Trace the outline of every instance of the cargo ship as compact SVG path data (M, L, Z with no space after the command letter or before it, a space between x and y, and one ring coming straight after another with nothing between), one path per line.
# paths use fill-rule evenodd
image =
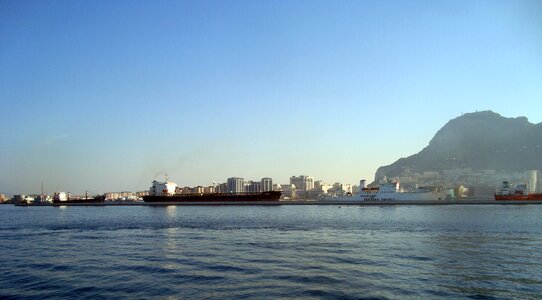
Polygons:
M386 182L382 183L377 187L367 187L361 186L361 193L353 195L349 193L341 196L329 196L321 199L325 201L429 201L446 200L446 194L442 192L426 188L417 188L416 190L409 192L400 191L400 185L398 181L393 182L385 180Z
M56 204L75 204L82 203L80 204L87 203L104 203L105 201L105 197L106 196L102 195L91 197L90 198L88 192L85 192L85 197L83 198L72 198L68 192L67 196L65 192L59 192L54 194L53 199L53 203Z
M143 202L167 202L171 203L182 202L250 202L273 201L278 201L283 193L280 191L251 192L241 193L201 193L179 194L175 193L176 184L172 182L162 182L154 181L149 191L149 195L143 197Z
M542 193L529 193L529 189L527 184L519 184L514 188L508 181L504 181L501 186L498 192L495 193L495 200L515 200L520 201L535 200L542 201Z

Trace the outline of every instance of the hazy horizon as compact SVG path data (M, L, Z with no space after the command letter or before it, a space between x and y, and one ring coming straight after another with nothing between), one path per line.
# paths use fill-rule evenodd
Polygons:
M340 1L193 1L0 1L0 107L3 113L0 129L0 193L38 193L42 181L47 191L93 192L146 190L157 175L165 173L181 186L209 185L235 175L252 181L271 176L275 183L288 183L290 176L304 174L329 183L338 182L357 184L362 178L372 181L377 168L420 151L446 122L465 113L489 109L506 117L526 116L531 123L542 123L542 1Z

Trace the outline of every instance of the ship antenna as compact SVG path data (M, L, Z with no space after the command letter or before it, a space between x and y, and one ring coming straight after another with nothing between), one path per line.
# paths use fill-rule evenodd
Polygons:
M169 180L169 178L167 174L167 173L164 173L166 182L170 181Z

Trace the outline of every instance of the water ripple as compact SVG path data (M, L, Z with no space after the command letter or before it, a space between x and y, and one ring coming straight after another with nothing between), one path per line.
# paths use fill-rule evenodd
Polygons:
M0 258L0 299L34 298L192 298L235 299L246 298L375 299L463 298L480 299L537 299L542 293L542 210L539 206L508 207L496 206L401 207L349 207L345 209L327 206L301 207L185 207L170 208L130 207L74 208L24 208L0 205L0 238L3 254Z

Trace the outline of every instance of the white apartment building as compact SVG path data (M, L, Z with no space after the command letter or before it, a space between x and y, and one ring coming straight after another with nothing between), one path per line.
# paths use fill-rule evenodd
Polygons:
M314 189L314 177L303 175L299 175L301 176L294 176L290 177L290 184L292 184L296 186L297 190L306 192L311 190Z
M273 190L273 182L271 178L262 178L261 181L261 190L262 192L271 191Z
M227 192L230 193L243 193L245 189L244 188L244 178L232 177L227 179Z

